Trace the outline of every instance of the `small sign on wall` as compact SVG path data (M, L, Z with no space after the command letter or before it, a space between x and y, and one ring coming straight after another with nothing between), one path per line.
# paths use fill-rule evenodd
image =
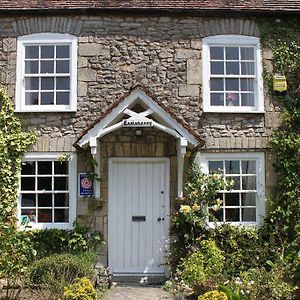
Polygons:
M86 196L90 196L94 194L93 181L89 178L87 173L79 173L79 196L83 197Z

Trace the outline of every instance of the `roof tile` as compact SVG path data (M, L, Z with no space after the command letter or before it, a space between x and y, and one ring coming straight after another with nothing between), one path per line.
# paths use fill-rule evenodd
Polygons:
M56 9L58 10L66 8L71 9L97 9L106 8L121 9L125 8L130 9L177 9L185 9L208 10L220 9L243 10L287 11L300 11L300 0L13 0L15 1L7 0L1 0L0 5L1 10L40 9L44 10L51 9Z

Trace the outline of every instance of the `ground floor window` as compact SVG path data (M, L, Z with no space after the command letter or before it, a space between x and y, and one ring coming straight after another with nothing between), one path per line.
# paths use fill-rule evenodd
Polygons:
M53 228L67 228L71 227L74 220L74 212L76 205L76 172L75 165L76 163L74 155L64 156L71 159L60 160L61 155L57 153L30 153L25 156L22 167L20 179L20 221L27 222L33 227L42 228L48 227Z
M212 208L208 209L214 217L210 221L216 220L221 223L224 222L248 225L259 225L265 213L264 180L264 157L263 153L228 153L224 154L216 153L206 153L199 156L200 161L199 162L203 171L207 173L215 172L219 173L225 178L233 181L233 186L229 191L221 190L219 191L218 196L222 202L221 208L216 211Z

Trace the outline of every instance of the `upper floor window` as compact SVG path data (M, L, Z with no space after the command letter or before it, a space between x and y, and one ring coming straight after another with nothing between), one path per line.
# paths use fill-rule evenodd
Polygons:
M18 38L17 55L17 71L16 94L16 110L19 111L76 111L77 67L77 38L68 34L60 34L42 33L23 36Z
M204 111L211 112L264 112L264 106L262 86L260 49L259 44L259 39L254 37L239 36L233 35L223 35L208 37L203 39L203 95Z

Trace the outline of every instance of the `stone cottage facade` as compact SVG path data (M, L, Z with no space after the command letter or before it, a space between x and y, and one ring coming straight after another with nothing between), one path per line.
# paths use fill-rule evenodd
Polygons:
M32 228L72 228L74 221L88 226L93 230L101 231L108 242L104 263L109 264L115 274L165 274L164 257L168 244L168 232L171 213L175 210L177 197L182 196L185 175L191 155L205 172L219 170L236 183L230 192L220 191L223 206L216 216L220 222L250 225L259 225L266 213L265 199L277 183L267 145L272 133L280 124L280 108L263 89L262 63L271 68L272 55L268 49L261 49L259 28L254 18L263 16L278 17L287 14L299 16L300 8L298 1L203 1L48 1L39 1L2 1L0 5L0 26L1 84L5 86L26 129L37 132L37 142L25 156L20 182L19 220L28 220Z

